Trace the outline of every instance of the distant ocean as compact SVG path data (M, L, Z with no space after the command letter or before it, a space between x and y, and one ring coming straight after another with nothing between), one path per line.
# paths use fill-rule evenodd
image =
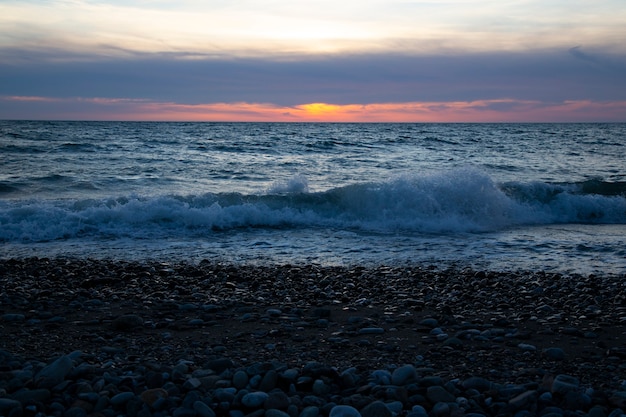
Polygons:
M233 263L311 263L325 265L436 265L498 270L530 269L566 273L622 274L626 272L626 124L364 124L66 122L0 121L0 257L76 257L197 262L204 259Z

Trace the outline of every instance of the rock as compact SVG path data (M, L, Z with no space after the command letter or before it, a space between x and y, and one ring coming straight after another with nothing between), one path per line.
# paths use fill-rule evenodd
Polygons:
M276 390L271 392L270 391L268 398L265 400L264 405L265 409L269 410L270 409L287 410L290 404L289 397L285 393L281 391Z
M242 370L237 370L234 374L232 378L232 382L233 386L239 390L244 389L247 385L249 380L248 376L246 372Z
M332 408L330 412L329 417L362 417L358 410L350 406L342 405L337 405Z
M140 316L133 314L123 315L118 317L112 322L112 326L115 330L126 331L134 330L134 329L142 327L144 323L142 318Z
M480 392L484 392L490 389L492 385L492 383L484 378L480 377L470 377L462 382L463 388L467 390L470 389L474 389Z
M152 388L154 389L149 389L145 391L140 394L140 399L149 406L154 407L155 403L160 400L168 397L168 392L161 388Z
M14 410L22 409L20 408L22 407L20 402L16 400L5 398L0 398L0 410L3 414L1 415L8 415Z
M382 401L374 401L362 409L360 413L362 417L392 417L393 414Z
M564 394L570 391L578 389L579 385L579 380L576 378L568 375L560 374L555 377L553 382L551 391L554 393Z
M50 390L43 388L39 388L41 389L25 390L16 392L12 398L24 404L35 402L45 402L51 398L51 394Z
M201 401L195 401L193 405L193 408L199 417L216 417L216 413L205 403Z
M425 318L418 323L421 325L433 329L438 326L438 322L436 319L432 318Z
M542 351L542 355L547 359L553 361L561 361L565 359L565 352L560 348L553 347L551 348L547 348Z
M302 411L299 416L300 417L318 417L319 415L319 408L315 406L306 406Z
M121 406L127 403L136 396L133 392L121 392L110 399L111 404L115 406Z
M268 392L275 388L278 379L278 375L276 371L273 369L269 369L263 377L258 388L262 391Z
M437 417L442 417L449 416L450 414L450 406L448 403L444 402L437 402L433 407L431 411L432 416Z
M516 409L520 409L525 408L532 403L536 402L537 398L536 392L535 390L531 390L522 393L513 398L509 400L509 405Z
M377 327L367 327L359 330L358 333L361 335L371 335L382 334L385 332L383 328Z
M35 378L36 386L40 388L51 388L62 382L73 367L73 363L69 356L64 355L42 369Z
M455 396L449 392L444 388L440 386L432 386L427 388L427 397L430 402L435 403L442 402L446 403L451 402L455 402L456 400Z
M264 405L265 402L270 395L265 392L260 391L256 392L248 393L244 395L241 401L244 406L250 408L259 408Z
M416 370L413 365L404 365L394 370L391 377L391 381L393 385L399 386L414 382L418 379L418 375Z
M267 417L291 417L289 414L283 411L275 409L270 409L266 411L265 412L264 416Z
M9 323L14 323L21 322L25 321L25 315L21 314L6 313L1 316L2 320L3 321Z

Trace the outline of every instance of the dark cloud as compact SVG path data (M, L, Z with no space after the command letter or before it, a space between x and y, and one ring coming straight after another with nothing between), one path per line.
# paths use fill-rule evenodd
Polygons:
M73 55L68 57L61 51L26 52L4 50L0 53L0 95L63 97L85 97L136 98L192 104L218 102L262 102L288 106L302 103L325 102L338 104L425 101L466 101L505 98L525 100L557 101L586 99L595 100L624 100L626 96L626 56L605 56L599 52L591 55L576 47L569 50L485 53L481 54L417 56L394 54L373 54L292 58L236 58L224 56L202 56L182 52L174 54L127 54L122 58L108 58ZM613 63L611 67L588 65L599 56Z

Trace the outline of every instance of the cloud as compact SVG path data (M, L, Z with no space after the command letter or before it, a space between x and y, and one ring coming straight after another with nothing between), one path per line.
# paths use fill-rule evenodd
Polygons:
M379 103L357 104L307 103L290 106L281 106L270 103L212 103L188 104L119 98L63 98L0 96L0 111L11 119L29 119L35 102L35 109L48 120L107 120L150 121L216 121L283 122L520 122L625 121L626 100L618 102L570 101L548 103L537 101L507 99L474 101Z
M250 58L191 56L183 52L176 54L147 54L124 58L104 58L85 55L64 60L62 56L51 62L46 51L42 56L11 51L13 60L0 64L0 94L19 96L72 97L119 97L191 104L214 102L272 103L283 106L320 102L341 104L360 103L442 101L470 101L506 98L546 101L585 100L601 101L620 100L626 96L626 57L597 52L593 55L613 62L612 66L601 69L573 56L571 49L528 52L417 56L398 54L361 54L337 56L274 58ZM580 47L575 53L582 53Z

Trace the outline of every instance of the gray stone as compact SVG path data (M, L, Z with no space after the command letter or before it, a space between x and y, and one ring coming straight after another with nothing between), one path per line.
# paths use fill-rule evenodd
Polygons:
M275 390L275 391L270 392L268 397L264 403L264 407L269 410L270 409L287 410L290 404L289 396L282 391Z
M195 401L193 405L193 408L199 417L216 417L215 413L207 404L202 401Z
M235 372L233 376L232 381L233 386L239 390L244 389L247 385L249 380L248 376L246 372L242 370L239 370Z
M398 368L393 371L391 379L393 384L399 386L414 382L418 379L418 375L416 370L414 366L410 365L405 365Z
M362 417L358 410L350 406L344 405L337 405L332 408L330 412L329 417Z
M125 331L129 331L138 328L142 327L144 323L142 318L140 316L133 314L126 314L128 315L123 315L116 318L112 323L112 327L117 330Z
M314 395L321 396L326 394L330 391L330 387L327 386L322 380L318 379L314 381L312 388L312 392Z
M471 377L463 381L462 385L464 389L474 389L480 392L484 392L490 389L492 385L492 383L484 378L480 377Z
M275 370L271 369L270 369L263 377L258 388L262 391L268 392L275 388L277 382L278 376L277 372Z
M560 374L555 377L553 382L551 391L554 393L564 394L570 391L578 389L579 385L579 380L576 378L568 375Z
M35 378L37 387L44 388L51 388L63 381L72 368L73 364L70 358L66 355L64 355L42 369Z
M26 390L17 392L13 395L13 399L22 402L20 403L39 402L44 402L50 399L52 393L48 389L40 388L41 389Z
M17 322L21 322L25 321L25 315L21 314L20 314L7 313L2 315L2 321L7 322L13 322L13 323Z
M434 403L443 402L447 403L448 402L455 402L456 400L455 396L449 392L444 388L440 386L432 386L427 388L427 397L430 402Z
M17 409L21 409L21 403L18 401L12 399L4 398L0 398L0 410L3 414L4 415L8 415L11 410Z
M197 378L190 378L183 383L183 388L187 389L188 390L193 390L199 388L202 384L202 382Z
M419 324L427 327L434 328L438 326L438 322L436 319L432 318L425 318L419 322Z
M542 353L545 358L549 360L556 361L561 361L565 359L565 352L560 348L553 347L551 348L544 349Z
M265 411L265 417L291 417L289 414L283 411L275 409L270 409Z
M306 406L302 411L299 416L300 417L318 417L319 415L319 408L316 406Z
M259 392L254 392L244 395L241 401L244 406L250 408L259 408L264 405L265 402L269 396L266 392L258 391Z
M531 390L522 393L509 400L509 405L517 409L525 408L531 404L537 402L537 394L535 390Z
M448 403L444 402L437 402L433 407L431 411L431 415L435 417L442 417L450 415L450 407Z
M374 401L362 409L360 413L362 417L392 417L393 414L382 401Z
M127 403L128 402L136 396L133 392L121 392L110 399L111 404L115 406L120 406Z
M365 328L360 329L358 333L362 335L384 334L384 329L379 327L367 327Z

